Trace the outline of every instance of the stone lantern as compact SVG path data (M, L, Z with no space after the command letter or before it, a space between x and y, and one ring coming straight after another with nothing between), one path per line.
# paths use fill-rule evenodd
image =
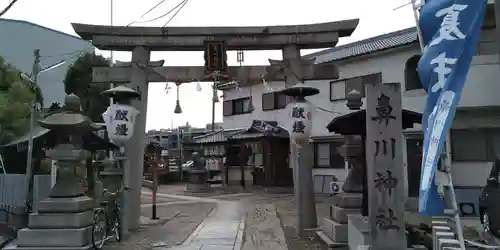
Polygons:
M192 155L193 159L193 167L188 170L188 182L186 186L186 190L192 192L204 192L209 190L210 186L207 181L208 181L208 172L206 168L206 161L204 157L198 152L194 152Z
M30 214L28 228L19 230L16 245L11 245L4 249L91 249L91 230L93 211L93 200L85 195L81 184L75 172L76 168L83 167L82 161L89 157L90 153L82 149L82 135L98 128L91 120L82 114L80 106L80 99L75 95L71 94L66 97L63 109L56 113L50 115L43 120L39 122L40 126L56 133L56 146L47 152L47 156L56 161L59 171L56 182L51 191L49 197L41 201L38 206L38 212Z

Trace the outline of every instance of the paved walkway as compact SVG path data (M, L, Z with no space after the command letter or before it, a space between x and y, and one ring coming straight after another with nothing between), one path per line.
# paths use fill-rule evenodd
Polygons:
M240 250L241 248L244 225L244 219L242 215L243 208L241 203L235 202L223 202L217 201L217 208L210 214L208 218L204 220L184 243L182 246L171 248L169 249L176 250Z

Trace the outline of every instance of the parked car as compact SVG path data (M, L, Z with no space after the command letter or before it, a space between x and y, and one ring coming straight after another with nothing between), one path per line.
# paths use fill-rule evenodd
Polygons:
M491 233L494 237L500 238L500 181L499 177L500 165L500 159L497 159L493 165L493 166L488 177L486 185L483 189L478 201L479 207L479 211L481 222L483 226L484 231Z

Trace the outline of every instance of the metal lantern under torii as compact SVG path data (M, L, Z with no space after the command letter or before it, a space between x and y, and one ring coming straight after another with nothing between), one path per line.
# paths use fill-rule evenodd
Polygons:
M123 147L128 140L132 137L137 116L140 112L130 104L131 100L140 98L140 93L133 89L123 86L118 86L102 92L101 95L112 98L114 99L116 103L109 106L102 116L106 125L106 129L110 140L117 145Z
M319 93L319 89L300 83L285 89L281 91L282 94L293 97L295 101L293 101L287 105L288 112L291 122L290 127L288 128L291 140L295 142L300 142L307 141L311 133L312 127L312 122L313 114L315 110L313 105L305 99L306 96L310 96L315 95Z

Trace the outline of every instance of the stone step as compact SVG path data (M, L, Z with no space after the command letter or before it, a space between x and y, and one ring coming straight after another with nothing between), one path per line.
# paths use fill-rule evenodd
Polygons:
M87 211L79 213L31 213L29 216L29 228L34 229L46 228L50 229L70 228L83 228L92 225L93 219L93 211Z
M355 214L360 214L361 212L359 208L342 208L334 205L330 205L330 217L335 221L341 224L347 224L348 222L348 215Z
M359 209L362 205L362 194L350 193L339 193L331 197L331 204L335 205L342 208L357 208Z
M336 242L334 241L326 235L326 233L322 231L316 231L316 234L317 236L320 240L326 247L326 249L333 249L341 247L346 247L347 245L347 243L343 242Z
M2 249L5 250L89 250L94 249L92 245L91 244L86 246L80 247L20 247L13 243Z
M40 247L44 246L51 247L66 247L70 246L77 247L85 246L92 243L91 242L92 227L90 226L85 228L73 229L33 229L25 228L18 231L17 245L21 247Z
M460 244L458 240L454 239L438 239L437 246L439 247L435 250L450 249L456 248L460 249Z
M345 243L349 242L348 241L348 228L347 224L341 224L336 222L329 218L325 217L324 216L322 223L322 231L331 239L336 242Z

